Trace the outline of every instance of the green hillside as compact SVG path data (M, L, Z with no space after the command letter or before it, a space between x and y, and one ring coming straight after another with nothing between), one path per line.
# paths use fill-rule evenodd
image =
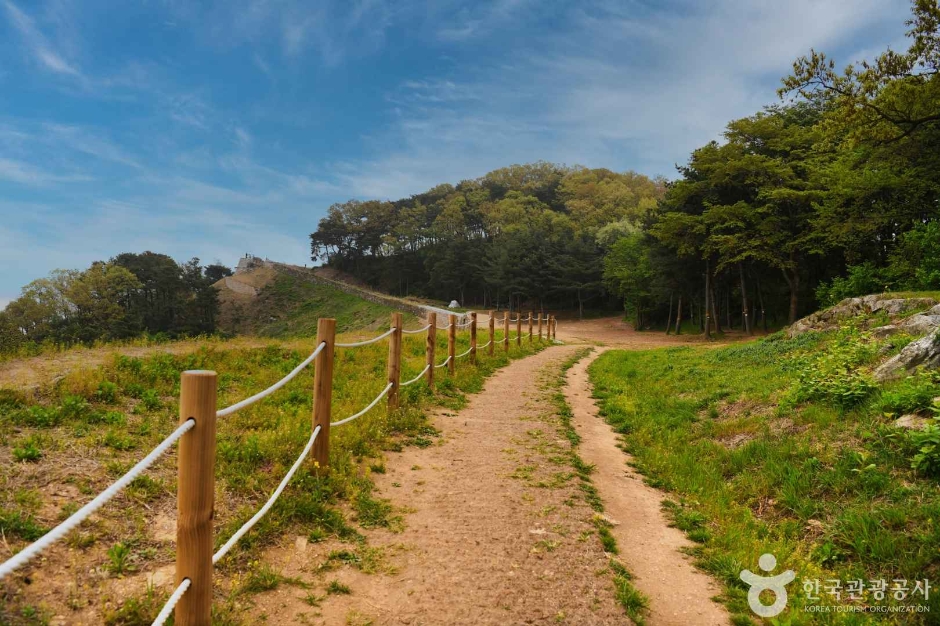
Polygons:
M317 320L322 317L336 318L338 333L364 329L375 329L388 324L390 314L395 311L391 307L369 301L326 284L309 281L289 273L277 271L259 290L254 298L236 298L223 293L219 325L223 331L237 334L284 338L316 336Z

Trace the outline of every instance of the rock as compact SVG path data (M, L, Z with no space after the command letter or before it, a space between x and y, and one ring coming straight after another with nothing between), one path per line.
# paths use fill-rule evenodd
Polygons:
M297 536L295 540L295 549L298 553L302 554L306 552L308 545L308 541L307 537L303 536Z
M896 325L890 324L888 325L874 328L872 331L873 336L877 339L883 339L887 337L901 332L901 328Z
M878 300L871 304L870 312L874 313L882 311L890 315L897 315L904 312L919 308L932 306L936 304L936 300L929 298L898 298L890 299Z
M888 360L877 368L874 372L874 378L880 382L899 377L903 373L910 371L919 366L934 368L940 365L940 338L935 331L909 344L898 354Z
M459 308L459 304L456 300L452 300L448 306L449 309L454 309Z
M175 578L175 564L171 564L157 569L148 575L148 584L158 588L168 586L174 582Z
M916 336L922 336L932 332L940 327L940 315L917 314L912 316L897 326L903 331Z
M910 310L935 305L925 315L935 315L940 316L940 305L933 298L886 298L878 294L846 299L829 308L812 314L792 324L787 332L788 337L793 337L811 330L827 330L837 327L840 321L867 314L883 312L891 316L895 316ZM887 329L884 336L892 333L895 329ZM917 322L923 323L924 319Z
M929 420L925 417L914 414L906 414L895 420L893 425L897 428L903 428L913 430L922 430Z

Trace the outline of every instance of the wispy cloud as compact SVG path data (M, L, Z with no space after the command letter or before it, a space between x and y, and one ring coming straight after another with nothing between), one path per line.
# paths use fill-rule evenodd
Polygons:
M4 158L0 158L0 180L27 185L38 186L52 183L73 182L86 182L94 179L88 176L80 174L55 174L24 162Z
M82 75L78 68L66 61L52 46L36 26L35 21L10 0L3 0L3 4L12 23L19 32L24 42L33 54L35 59L45 68L53 72L80 78Z

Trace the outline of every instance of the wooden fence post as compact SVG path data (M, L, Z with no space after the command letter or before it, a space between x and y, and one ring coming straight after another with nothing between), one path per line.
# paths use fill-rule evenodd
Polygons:
M477 312L471 312L470 315L471 319L470 330L470 361L472 364L476 364L477 356Z
M503 341L504 347L504 351L508 352L509 348L509 334L510 330L509 321L509 312L505 310L504 315L503 323L504 329L504 337Z
M395 410L399 407L400 376L401 370L402 326L402 313L391 313L391 327L396 330L389 336L389 346L387 370L388 376L388 382L393 385L389 391L387 397L387 404L389 412Z
M497 312L491 310L489 313L489 321L488 325L489 333L489 341L488 352L489 356L494 356L495 340L495 313Z
M455 363L456 341L457 319L456 315L451 314L449 317L448 340L448 348L449 362L448 369L451 374L455 374Z
M427 386L433 390L434 384L435 360L436 336L437 329L436 326L436 312L429 312L427 316L427 321L429 325L426 343L426 365L429 365L426 375Z
M533 315L531 311L528 316L528 329L529 343L531 344L533 340Z
M320 426L321 430L315 440L313 450L313 458L320 468L326 468L329 464L329 443L331 412L334 351L336 323L335 319L327 318L319 318L318 323L317 344L326 343L324 347L315 360L313 427Z
M213 565L212 561L216 441L217 375L212 371L184 371L181 376L179 415L180 424L194 418L195 426L180 439L178 454L178 504L176 582L178 586L186 579L190 579L190 586L175 608L175 623L182 626L207 626L211 623L212 583Z
M516 340L517 346L521 346L522 328L522 321L521 312L517 311L516 327L516 331L517 335Z
M541 312L539 312L538 317L538 337L540 343L542 341L543 327L543 316Z
M553 342L556 336L557 320L558 319L554 316L551 317L550 334L550 338Z

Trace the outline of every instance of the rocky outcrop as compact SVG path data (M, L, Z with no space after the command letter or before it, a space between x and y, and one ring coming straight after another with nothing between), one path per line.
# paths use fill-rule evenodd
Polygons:
M870 295L862 297L848 298L829 308L812 314L794 323L786 332L790 338L812 330L818 331L836 329L840 322L861 315L884 313L890 316L896 316L909 311L937 305L937 301L930 298L889 298L882 295ZM925 328L929 325L922 319L911 322L914 318L923 317L928 314L940 317L940 306L935 306L925 314L914 316L907 321L913 325L910 330L899 325L889 325L894 327L883 331L883 337L901 331L917 334L912 328L918 324Z
M921 366L928 368L936 368L940 363L940 334L936 330L902 348L900 353L891 358L875 369L873 374L875 379L880 382L899 377Z

